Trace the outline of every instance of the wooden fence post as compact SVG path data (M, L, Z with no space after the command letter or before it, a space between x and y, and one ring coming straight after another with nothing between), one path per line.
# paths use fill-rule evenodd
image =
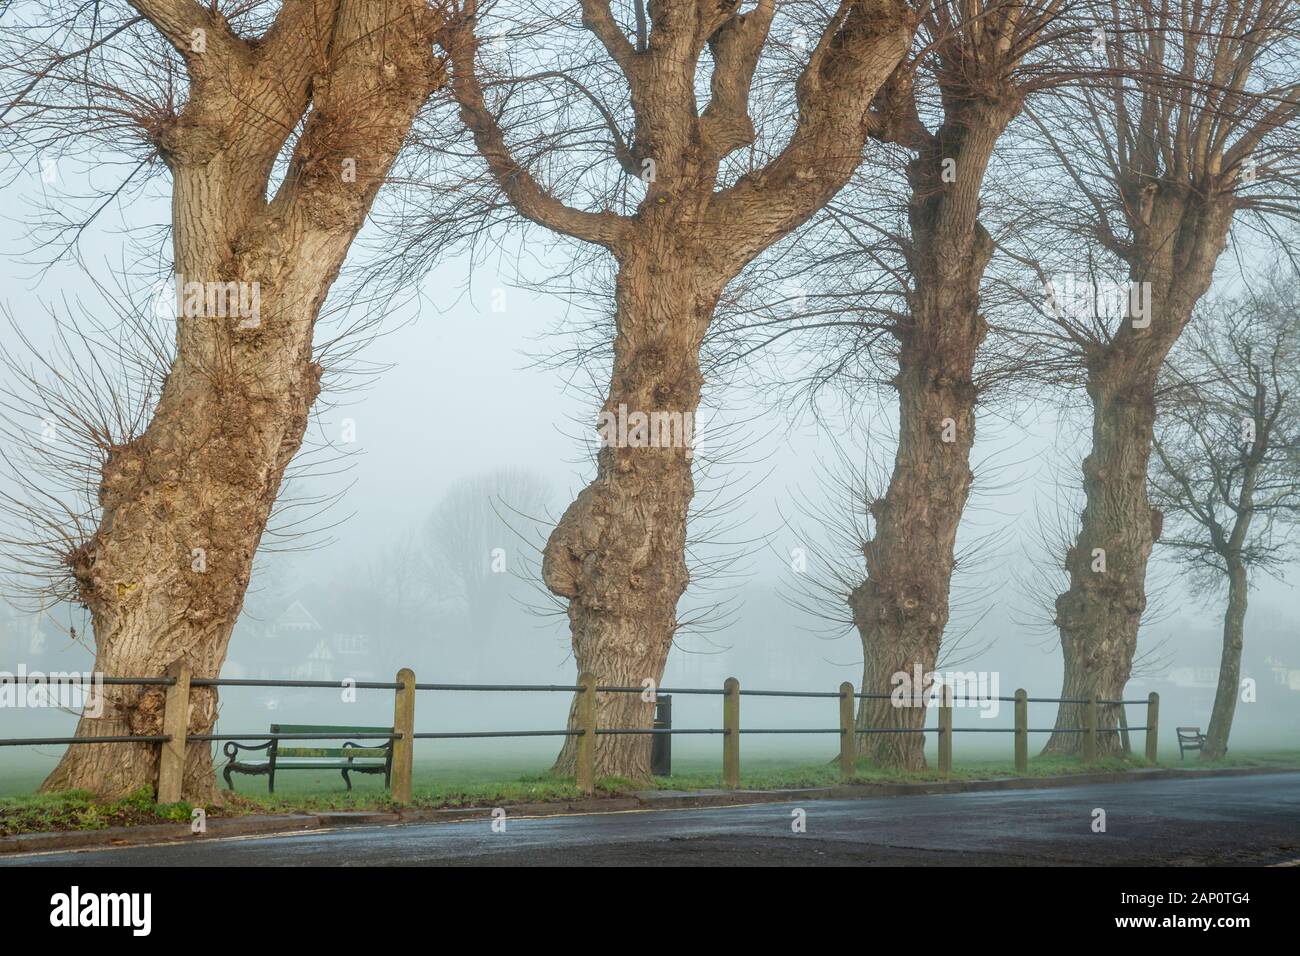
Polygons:
M1089 763L1097 761L1098 756L1097 732L1098 728L1098 713L1099 707L1096 695L1089 698L1085 707L1085 713L1083 751L1083 760Z
M839 717L841 737L840 744L840 769L842 777L847 781L853 778L855 763L855 746L854 705L855 701L853 684L847 681L840 684Z
M1145 756L1148 763L1154 765L1157 761L1158 735L1159 697L1157 692L1149 693L1147 712L1145 746Z
M577 704L577 724L582 733L578 739L576 761L576 783L582 794L591 795L594 791L594 777L597 730L597 715L596 698L597 678L592 672L584 672L579 675L578 684L582 689L579 693Z
M1014 748L1016 773L1024 777L1028 772L1028 745L1027 692L1022 688L1015 691L1014 714L1015 725Z
M724 735L723 742L723 768L724 788L735 789L739 787L740 771L740 683L735 677L729 677L724 683L723 724Z
M170 736L170 740L162 744L157 791L157 803L169 804L181 801L186 750L191 671L188 665L178 661L171 664L166 670L165 675L175 679L174 683L166 688L162 733Z
M946 775L952 773L952 690L946 683L942 688L939 716L938 753L939 772Z
M414 742L415 676L411 669L403 668L396 674L396 682L403 685L396 690L393 733L397 736L392 740L391 800L398 804L408 804L412 797L413 749Z

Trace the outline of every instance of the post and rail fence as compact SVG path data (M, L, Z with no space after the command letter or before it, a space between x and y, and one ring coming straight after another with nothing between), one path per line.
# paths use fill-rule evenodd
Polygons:
M348 733L351 740L392 740L391 799L398 804L410 804L415 740L543 737L577 737L576 784L586 794L595 791L595 739L599 735L714 734L723 736L723 785L731 790L740 786L740 735L745 734L836 734L840 738L839 767L846 780L853 777L857 735L870 733L937 734L939 773L951 774L955 732L1013 733L1015 770L1022 775L1028 773L1028 735L1032 733L1082 733L1084 762L1095 762L1099 752L1099 735L1119 733L1122 752L1129 753L1129 731L1145 731L1145 760L1155 763L1158 737L1159 694L1136 700L1078 699L1029 697L1022 688L1011 697L982 697L977 700L1014 703L1013 728L954 727L952 687L944 684L938 696L936 728L880 728L855 726L855 702L866 699L893 699L891 693L856 693L850 681L833 691L744 690L736 678L727 678L722 688L655 688L600 685L594 674L581 673L575 685L418 683L412 670L401 668L393 682L194 678L186 665L174 664L160 678L96 677L102 685L166 687L162 734L0 739L0 747L124 743L157 744L161 747L157 786L158 803L179 802L187 745L250 740L336 740L338 733L302 733L188 734L187 722L190 689L196 687L344 688L394 691L394 719L391 733ZM578 694L575 729L559 730L420 732L415 731L415 696L420 692L564 692ZM610 728L597 726L597 694L650 693L657 695L714 695L723 697L721 728ZM837 728L744 728L739 720L741 696L780 698L835 698L839 704ZM1029 728L1028 705L1032 703L1086 704L1082 728ZM1129 727L1124 706L1146 703L1146 725ZM1101 707L1118 707L1117 728L1101 728ZM51 678L2 676L0 682L49 683Z

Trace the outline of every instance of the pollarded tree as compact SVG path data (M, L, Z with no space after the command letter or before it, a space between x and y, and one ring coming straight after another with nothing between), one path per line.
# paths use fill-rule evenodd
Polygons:
M92 615L97 671L109 676L153 676L179 661L199 677L218 677L262 534L288 465L301 445L323 370L313 357L313 333L321 307L416 116L445 77L435 38L441 19L426 0L119 0L86 4L65 0L27 0L9 7L0 34L0 136L31 160L60 151L107 163L127 156L138 176L165 167L171 178L171 256L178 286L174 355L144 427L122 436L91 434L101 461L94 506L98 524L65 558L80 600ZM143 744L70 746L45 789L83 788L109 794L129 793L156 780L157 748ZM77 735L157 734L162 722L158 688L110 687L102 718L82 717ZM184 783L186 799L205 800L215 795L209 747L189 747ZM191 698L190 733L210 733L217 712L215 692L199 688Z
M1202 756L1215 759L1225 754L1241 686L1241 659L1251 574L1258 570L1276 572L1294 550L1292 532L1300 520L1300 317L1300 286L1295 277L1274 275L1262 290L1210 305L1208 321L1198 323L1171 354L1159 398L1160 410L1152 464L1151 499L1166 517L1161 541L1190 572L1191 583L1207 595L1227 591L1219 681Z
M905 0L847 0L830 4L806 45L812 4L716 2L630 3L624 23L607 0L583 0L579 8L495 4L490 18L471 0L448 18L451 92L499 191L521 217L554 231L604 248L616 260L614 360L603 410L608 441L599 451L596 476L566 511L551 535L543 556L544 583L567 604L577 666L608 684L630 686L660 679L677 624L677 604L686 586L685 521L693 492L691 449L684 433L701 400L700 346L724 287L759 253L806 221L846 182L861 160L873 95L905 55L915 20ZM607 735L597 739L596 772L639 779L649 776L649 740L643 735ZM648 728L653 707L637 694L601 694L597 719L605 727ZM513 51L510 75L495 78L480 71L480 42ZM576 746L570 739L556 765L561 771L572 768ZM549 44L544 53L525 46L528 36ZM793 95L783 92L793 72Z
M908 151L907 233L899 240L907 281L905 308L889 330L897 340L898 441L892 474L884 494L869 503L873 534L862 543L866 575L847 597L864 651L862 690L880 694L895 690L895 675L934 672L947 625L957 535L972 483L971 457L978 401L977 361L989 327L981 308L981 287L995 244L981 217L981 195L994 148L1028 96L1061 84L1069 75L1058 70L1052 51L1078 35L1078 5L1058 0L981 0L926 4L915 69L898 71L882 98L885 117L873 134ZM860 734L858 749L883 765L916 769L925 766L921 734ZM859 727L917 729L925 725L923 688L915 688L914 706L897 707L893 700L863 699L857 718ZM919 84L933 85L933 103L916 95Z
M817 222L755 276L750 315L728 316L743 332L776 341L796 332L804 349L818 355L805 386L815 392L828 384L848 392L855 407L864 408L885 386L898 397L898 429L894 460L880 481L852 482L867 497L854 503L859 568L850 578L838 567L829 588L847 606L863 647L863 690L888 695L897 687L896 675L933 674L949 622L958 533L971 490L976 411L996 386L1014 379L1022 392L1027 359L1021 343L987 343L989 270L996 245L985 203L990 169L1006 131L1029 98L1057 90L1075 78L1076 68L1058 54L1064 46L1090 43L1090 2L980 0L917 4L922 19L908 60L879 93L872 135L902 167L904 190L864 174L832 201ZM858 712L858 727L908 732L859 734L858 750L885 765L915 769L924 766L925 697L918 695L901 708L891 699L863 699ZM1022 174L1013 158L1004 165L1007 179Z
M1249 219L1269 230L1268 217L1297 217L1296 188L1300 183L1300 89L1294 64L1300 52L1300 11L1291 0L1117 0L1110 19L1097 25L1107 67L1072 100L1030 112L1048 149L1066 175L1068 196L1035 196L1034 205L1050 208L1061 229L1046 242L1064 244L1067 230L1091 244L1079 262L1106 260L1128 281L1115 297L1088 275L1050 277L1057 336L1076 355L1092 410L1091 448L1082 465L1085 502L1076 539L1063 560L1070 584L1054 603L1066 671L1055 727L1062 731L1083 726L1086 698L1119 699L1129 678L1146 600L1145 583L1149 555L1161 532L1162 515L1148 500L1147 479L1156 410L1156 385L1162 364L1212 282L1215 267L1239 210L1260 214ZM1051 752L1077 752L1082 735L1058 731L1047 742ZM1104 727L1115 727L1115 708L1103 708ZM1101 737L1107 748L1119 747L1117 733Z

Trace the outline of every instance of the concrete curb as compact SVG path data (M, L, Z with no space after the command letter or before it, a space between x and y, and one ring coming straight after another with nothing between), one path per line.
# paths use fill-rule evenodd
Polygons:
M62 831L12 835L0 838L0 856L15 854L120 846L144 845L189 838L204 839L316 829L322 825L318 815L284 814L208 819L206 834L192 834L189 823L172 823L108 828L88 831Z
M1231 768L1202 770L1157 768L1129 771L1074 774L1053 777L931 782L911 784L858 784L800 789L766 790L641 791L626 796L557 802L504 805L511 817L544 817L582 814L708 808L749 804L1013 790L1035 790L1105 783L1128 783L1163 779L1247 776L1297 772L1297 768ZM192 834L188 822L108 828L103 830L46 832L0 837L0 856L70 850L78 850L287 833L318 829L489 820L494 807L412 809L396 811L355 811L209 818L205 834Z
M910 784L851 784L816 788L777 790L640 791L635 794L648 808L659 809L728 806L756 803L777 803L801 800L837 799L863 799L881 797L1015 790L1031 790L1110 783L1133 783L1160 779L1221 777L1294 773L1300 768L1231 768L1192 770L1154 768L1123 771L1071 774L1037 778L1006 778L964 781L939 781Z
M511 817L557 816L596 813L623 812L644 809L644 802L636 795L628 797L592 798L571 801L501 805ZM460 808L413 808L399 811L400 823L405 824L439 822L457 822L490 819L494 806Z

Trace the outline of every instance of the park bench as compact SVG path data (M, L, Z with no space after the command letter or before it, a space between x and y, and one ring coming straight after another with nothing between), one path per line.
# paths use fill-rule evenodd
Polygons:
M1201 750L1207 737L1201 731L1199 727L1177 727L1176 731L1180 750L1180 759L1183 759L1185 750Z
M315 741L306 741L310 746L285 746L295 742L278 740L274 737L260 744L225 743L224 752L228 760L223 772L227 789L234 791L232 773L267 775L269 779L269 792L273 794L276 772L287 770L340 770L348 789L352 789L349 773L384 774L385 786L390 786L392 762L392 740L376 740L359 743L345 738L361 734L392 734L392 727L377 727L271 724L269 734L326 734L344 741L340 747L318 747ZM265 761L247 762L239 759L239 751L266 751Z

